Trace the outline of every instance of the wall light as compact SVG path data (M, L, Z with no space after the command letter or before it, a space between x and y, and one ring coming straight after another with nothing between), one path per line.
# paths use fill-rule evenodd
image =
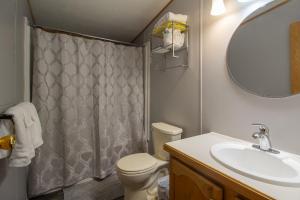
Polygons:
M238 2L245 3L246 2L250 2L254 0L238 0Z
M212 2L211 15L216 16L220 15L224 13L225 13L226 10L225 5L223 0L212 0Z

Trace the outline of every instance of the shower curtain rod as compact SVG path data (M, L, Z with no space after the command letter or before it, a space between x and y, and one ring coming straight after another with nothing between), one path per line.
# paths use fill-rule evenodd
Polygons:
M69 35L74 36L81 37L85 38L98 40L115 43L115 44L119 44L128 46L141 47L141 45L138 45L133 43L116 40L100 37L88 35L87 34L83 34L75 32L68 31L60 29L52 28L49 27L36 25L31 24L29 25L33 28L39 28L45 31L55 33L60 33Z

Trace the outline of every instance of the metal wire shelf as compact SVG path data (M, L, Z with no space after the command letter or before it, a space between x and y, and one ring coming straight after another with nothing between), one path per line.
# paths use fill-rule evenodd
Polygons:
M179 58L178 52L183 51L183 49L186 53L186 63L182 64L175 65L169 66L166 65L161 67L155 68L161 70L165 71L164 70L183 67L181 68L187 69L189 66L189 41L189 27L188 25L184 25L187 27L184 29L185 35L185 39L183 47L179 48L180 49L175 49L175 45L173 40L174 36L175 22L172 22L172 43L169 45L165 46L161 45L155 46L154 43L154 38L158 38L160 41L161 44L162 37L157 37L157 35L152 35L151 39L152 53L153 54L159 54L163 55L165 60L165 65L166 63L166 57L170 56L170 53L172 58Z

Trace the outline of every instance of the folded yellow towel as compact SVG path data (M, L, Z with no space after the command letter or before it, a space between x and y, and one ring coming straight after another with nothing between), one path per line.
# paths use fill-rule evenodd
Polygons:
M187 28L186 24L185 24L178 22L176 22L168 21L164 23L160 26L153 29L152 34L154 36L159 37L163 37L163 33L167 28L171 28L175 27L173 28L182 31L180 32L185 32Z

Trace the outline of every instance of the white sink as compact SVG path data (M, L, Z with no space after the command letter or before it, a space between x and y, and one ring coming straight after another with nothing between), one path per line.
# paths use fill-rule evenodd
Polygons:
M253 148L251 143L247 144L230 142L216 144L211 147L211 153L214 159L215 159L225 166L241 174L249 177L255 179L269 183L278 185L287 186L300 186L300 160L298 156L286 152L280 151L280 154L274 154L266 152Z

